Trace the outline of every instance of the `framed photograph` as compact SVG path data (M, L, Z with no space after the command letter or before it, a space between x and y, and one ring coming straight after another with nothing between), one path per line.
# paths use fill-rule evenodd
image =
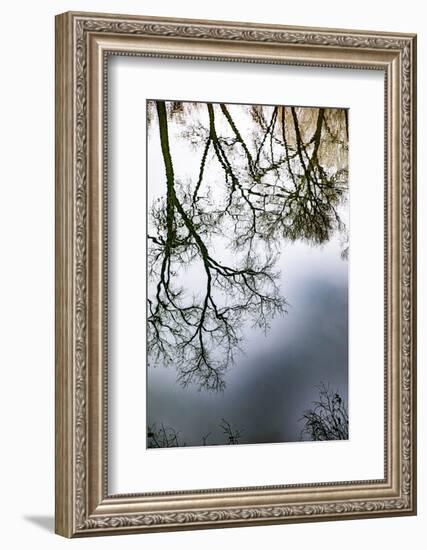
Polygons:
M56 17L56 533L68 537L416 514L416 265L415 194L416 36L409 34L324 29L70 12Z

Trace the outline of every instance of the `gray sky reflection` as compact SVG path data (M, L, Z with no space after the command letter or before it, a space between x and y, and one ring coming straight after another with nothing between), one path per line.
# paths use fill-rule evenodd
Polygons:
M347 351L348 347L347 284L347 263L340 258L338 243L332 242L320 249L299 243L288 246L282 255L282 289L290 305L286 315L273 321L269 332L265 335L248 327L245 333L245 355L241 354L225 376L226 388L223 393L207 393L191 387L183 389L176 382L175 370L158 367L149 371L148 423L155 421L175 428L187 445L199 445L203 434L213 432L208 441L212 445L224 441L218 425L224 417L234 426L245 429L241 443L260 443L298 441L303 424L299 421L303 412L318 396L316 385L323 381L339 392L346 401L348 393Z
M337 235L325 244L314 246L300 241L284 242L279 246L280 254L275 270L280 272L280 291L289 304L285 315L274 317L266 334L247 323L243 326L244 352L236 356L235 364L228 369L224 376L226 386L223 392L200 391L193 384L185 388L176 383L177 373L173 367L166 368L160 364L148 369L147 398L148 423L173 427L179 434L180 441L189 446L201 444L202 437L210 432L208 444L224 444L224 436L219 426L223 417L235 428L243 430L241 444L298 441L304 424L298 421L304 412L318 396L317 384L323 382L339 393L347 401L348 391L348 262L341 258L342 243ZM148 151L148 204L164 194L164 169L156 127L149 130ZM175 170L184 181L196 173L201 151L188 148L179 138L172 142ZM179 277L181 285L196 292L200 288L203 269L196 265L181 271ZM222 258L233 255L217 237L214 245L221 250ZM182 131L171 123L170 135ZM346 206L341 213L346 223L347 211ZM212 174L212 181L221 176ZM211 170L213 160L207 159ZM235 116L239 123L237 110Z

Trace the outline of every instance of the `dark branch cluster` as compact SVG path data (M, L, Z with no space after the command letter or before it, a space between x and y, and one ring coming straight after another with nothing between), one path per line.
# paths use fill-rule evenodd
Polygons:
M322 383L319 387L319 400L315 401L312 409L305 411L302 418L304 425L302 435L313 441L340 440L347 440L349 435L349 422L347 406L342 398L337 392L333 392Z
M180 435L173 427L165 426L162 422L158 428L156 423L148 424L147 433L147 448L159 448L182 447L188 446L186 442L181 440ZM240 443L244 433L244 429L237 429L227 420L222 418L219 427L221 435L217 438L216 443L208 443L208 439L212 436L212 431L201 436L201 445L206 446L210 444L219 445L236 445Z
M229 445L235 445L239 444L243 434L243 430L235 429L232 426L224 417L221 421L220 427L223 433L224 434Z
M223 390L224 374L240 347L242 325L247 322L266 331L273 316L286 312L286 302L277 285L278 274L275 270L280 239L301 239L318 244L327 241L336 230L345 230L337 209L347 189L346 162L340 169L321 161L334 153L325 149L325 140L331 149L345 150L340 110L318 109L315 121L304 120L304 110L282 107L251 109L254 129L252 136L243 135L226 104L202 104L156 101L150 104L150 119L156 114L166 178L164 195L150 207L149 276L154 283L148 299L148 344L150 364L160 361L177 366L179 382L184 386L195 384L206 390ZM170 136L171 122L184 125L184 139L192 134L195 147L198 141L201 154L198 172L191 181L183 182L175 175ZM182 286L180 273L193 268L203 282L203 289L191 294ZM233 259L219 257L215 239L225 241ZM204 114L205 126L199 121L191 132L191 109Z
M173 427L165 426L162 422L159 429L155 423L148 426L147 431L147 444L148 448L161 448L178 447L185 446L185 443L181 444L179 437L179 434Z

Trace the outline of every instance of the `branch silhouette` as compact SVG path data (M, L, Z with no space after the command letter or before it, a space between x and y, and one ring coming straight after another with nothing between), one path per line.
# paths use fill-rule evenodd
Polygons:
M329 240L335 231L346 232L338 211L347 191L347 158L338 169L331 160L338 149L345 157L347 128L342 111L330 109L308 109L318 114L314 120L303 119L307 110L290 107L254 108L248 114L254 128L252 136L244 135L226 104L152 101L149 106L150 124L157 120L165 177L165 193L151 206L148 254L150 280L156 282L148 299L148 342L149 364L173 364L177 370L177 380L184 387L192 384L209 391L224 390L224 375L242 346L242 327L246 322L267 332L272 318L285 313L287 303L278 286L279 273L275 270L281 241L301 239L317 245ZM201 152L199 171L190 182L182 182L175 174L169 127L170 121L184 126L183 138L192 141ZM178 274L190 266L197 268L204 283L203 290L190 295L188 288L184 288ZM231 260L215 245L215 239L223 239L232 255ZM205 122L191 126L192 115L198 112Z
M334 440L347 440L349 436L349 422L347 406L341 396L336 392L331 391L329 387L322 383L318 386L319 392L319 400L315 401L313 408L304 412L302 419L304 422L304 427L302 432L302 436L307 436L309 440L317 441Z
M168 426L166 427L162 422L158 429L156 423L153 424L148 425L147 432L147 444L148 448L154 448L177 447L185 446L185 443L181 443L179 437L179 433L173 428Z
M159 448L182 447L187 446L187 442L182 440L178 431L174 428L169 426L165 426L163 421L158 428L155 422L147 426L147 448ZM221 422L218 426L221 436L217 434L215 443L208 443L208 439L212 436L212 431L201 436L199 445L203 446L214 445L236 445L240 443L243 436L244 430L240 428L238 429L234 428L228 420L222 418Z

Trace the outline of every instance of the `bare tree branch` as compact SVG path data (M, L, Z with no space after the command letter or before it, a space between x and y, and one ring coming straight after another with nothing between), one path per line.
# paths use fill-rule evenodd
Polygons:
M195 384L202 389L217 391L225 388L224 375L242 344L241 328L248 322L267 332L273 316L285 314L287 303L277 284L279 274L275 270L281 241L298 239L317 244L325 242L337 231L347 234L338 210L347 193L347 168L333 168L334 151L345 156L347 143L342 130L348 124L340 110L324 109L299 110L292 107L251 108L255 129L252 140L240 129L226 105L155 101L149 110L151 125L156 111L165 175L165 194L151 206L148 254L150 279L157 282L148 299L148 347L150 363L172 364L178 369L177 380L184 386ZM185 184L177 179L174 169L169 132L169 120L176 120L185 126L185 140L191 133L188 121L191 117L191 108L206 113L207 127L199 122L193 133L201 148L200 167L193 180ZM188 288L180 287L178 273L190 265L198 266L203 274L204 290L190 297ZM233 263L223 261L212 243L213 236L220 236L235 253ZM212 179L207 168L208 163L215 163L223 178L222 182L215 181L215 201L211 197ZM317 115L314 119L303 118L308 111ZM345 245L343 257L348 253Z
M313 403L312 409L305 411L301 420L304 421L304 427L302 432L302 436L314 441L335 440L347 440L349 435L348 429L349 423L347 407L341 396L322 383L318 386L319 392L319 399Z

